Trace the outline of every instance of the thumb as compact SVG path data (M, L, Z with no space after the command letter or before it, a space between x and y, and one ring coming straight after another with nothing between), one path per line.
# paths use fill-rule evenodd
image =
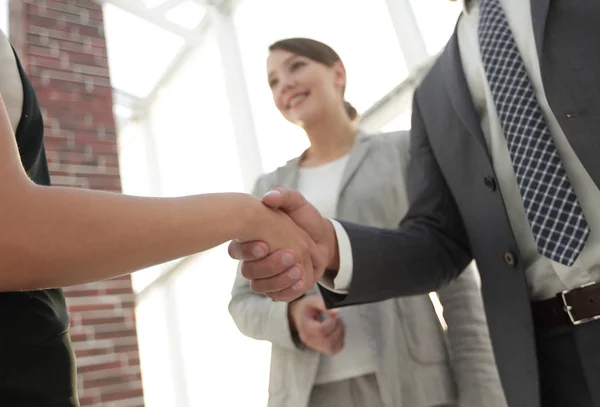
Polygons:
M282 186L275 186L263 196L262 201L264 204L270 207L279 209L289 214L294 212L300 209L308 203L304 197L299 192L288 189Z
M299 192L288 189L282 186L276 186L263 196L262 201L264 204L272 208L278 208L287 214L300 228L304 229L315 242L319 242L322 237L323 232L325 228L323 223L323 219L318 210L305 199Z

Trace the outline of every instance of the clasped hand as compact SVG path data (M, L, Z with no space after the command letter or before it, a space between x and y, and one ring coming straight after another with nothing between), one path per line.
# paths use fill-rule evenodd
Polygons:
M261 209L259 226L250 239L232 241L229 246L229 255L234 259L242 261L241 272L244 277L249 280L252 288L256 293L263 294L276 301L292 301L311 289L322 276L326 268L335 263L337 255L337 242L333 225L321 216L314 206L307 202L300 193L281 187L276 187L263 196L264 214Z

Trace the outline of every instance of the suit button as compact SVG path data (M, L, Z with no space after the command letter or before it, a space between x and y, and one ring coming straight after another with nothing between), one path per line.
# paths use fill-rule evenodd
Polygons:
M506 264L511 267L515 267L517 261L516 257L513 253L509 252L505 252L503 257Z
M484 183L487 188L492 192L494 192L496 189L496 182L494 178L494 177L488 175L484 177Z

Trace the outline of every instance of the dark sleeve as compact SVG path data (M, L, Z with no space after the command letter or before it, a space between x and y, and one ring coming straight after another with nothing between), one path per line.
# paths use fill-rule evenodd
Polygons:
M348 295L335 294L321 287L322 294L328 307L335 307L379 301L395 297L423 294L435 291L459 275L472 260L469 244L461 217L432 150L416 97L413 104L410 156L411 160L408 171L407 188L409 203L408 213L396 229L380 229L341 222L348 234L352 246L353 270L351 286Z

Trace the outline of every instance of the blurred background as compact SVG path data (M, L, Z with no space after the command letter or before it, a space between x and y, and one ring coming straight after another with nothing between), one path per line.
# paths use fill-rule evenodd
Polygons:
M331 45L340 55L346 67L349 81L346 97L361 114L360 126L367 131L409 129L412 91L453 30L462 3L446 0L11 0L0 0L0 29L8 33L34 84L45 118L47 150L54 184L122 192L135 195L171 196L224 191L249 191L259 173L272 170L303 151L308 142L298 128L286 122L274 107L265 75L267 47L276 40L296 36L311 37ZM226 311L236 267L223 246L205 253L179 260L115 280L67 289L72 319L72 337L78 358L79 386L82 405L118 407L261 406L266 405L270 345L242 337Z

